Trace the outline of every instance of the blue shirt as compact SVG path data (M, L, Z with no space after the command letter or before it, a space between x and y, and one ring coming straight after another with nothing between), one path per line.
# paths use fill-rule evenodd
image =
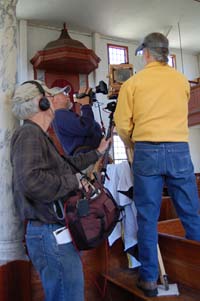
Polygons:
M53 123L53 127L64 150L67 154L71 155L74 153L87 152L92 149L96 149L100 143L102 136L102 132L99 124L95 121L94 116L92 109L90 105L85 105L81 107L81 116L72 111L65 109L60 109L55 111L55 117Z

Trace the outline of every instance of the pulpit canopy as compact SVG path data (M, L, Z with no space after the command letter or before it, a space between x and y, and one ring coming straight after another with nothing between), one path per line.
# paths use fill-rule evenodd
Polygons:
M49 42L44 48L43 50L38 51L30 61L35 69L38 69L47 71L75 73L84 74L88 74L93 71L97 68L100 61L100 59L95 53L92 49L88 49L84 44L77 40L72 39L69 34L66 27L64 22L64 26L61 32L60 36L57 40Z

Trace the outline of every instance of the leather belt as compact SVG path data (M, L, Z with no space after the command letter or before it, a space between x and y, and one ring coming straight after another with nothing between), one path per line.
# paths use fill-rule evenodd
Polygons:
M44 223L38 220L30 220L31 225L36 226L40 226L44 225Z
M166 142L158 142L144 141L137 141L134 143L145 143L150 144L157 145L165 143L168 143Z

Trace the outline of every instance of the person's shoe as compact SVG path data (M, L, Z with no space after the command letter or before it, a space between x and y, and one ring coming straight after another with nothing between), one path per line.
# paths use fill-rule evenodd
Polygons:
M157 282L155 281L145 281L139 278L136 285L140 289L144 292L145 296L149 297L153 297L157 296L158 292L157 287Z

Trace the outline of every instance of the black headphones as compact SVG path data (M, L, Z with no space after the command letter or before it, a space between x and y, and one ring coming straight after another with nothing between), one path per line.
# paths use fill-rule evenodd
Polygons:
M30 83L36 86L39 91L43 96L40 100L39 103L39 108L43 111L45 111L49 109L50 108L50 104L49 100L45 97L45 91L42 86L41 84L36 81L27 81L22 84L23 85L27 83Z

